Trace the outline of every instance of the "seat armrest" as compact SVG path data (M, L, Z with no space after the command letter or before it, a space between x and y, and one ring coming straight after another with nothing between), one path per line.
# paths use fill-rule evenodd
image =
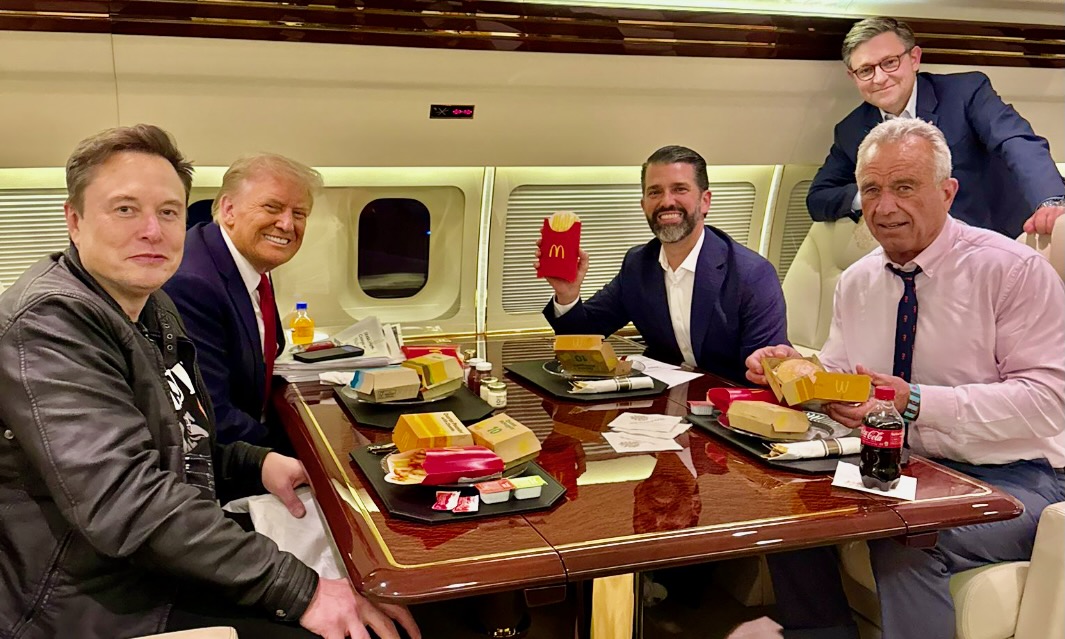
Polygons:
M1065 637L1065 503L1057 503L1047 507L1040 516L1033 552L1021 602L1015 639L1045 639L1051 637Z

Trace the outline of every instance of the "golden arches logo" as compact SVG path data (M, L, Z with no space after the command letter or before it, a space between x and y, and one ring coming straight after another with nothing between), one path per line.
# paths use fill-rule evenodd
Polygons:
M553 244L550 248L548 254L549 258L558 258L565 259L565 255L564 246L557 244Z

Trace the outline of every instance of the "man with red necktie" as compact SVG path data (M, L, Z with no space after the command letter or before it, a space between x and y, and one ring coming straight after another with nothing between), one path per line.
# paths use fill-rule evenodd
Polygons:
M213 206L214 221L193 226L186 234L184 257L180 268L164 288L176 304L196 347L199 366L211 396L217 419L217 434L221 442L246 441L258 444L288 447L279 425L272 425L267 413L274 360L284 348L285 341L270 276L272 270L289 261L299 250L315 193L323 187L319 172L281 155L261 154L238 159L227 171Z

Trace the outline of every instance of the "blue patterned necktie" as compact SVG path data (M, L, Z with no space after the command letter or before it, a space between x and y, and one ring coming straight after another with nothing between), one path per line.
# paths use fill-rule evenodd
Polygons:
M893 375L911 383L912 363L918 311L918 305L915 287L915 277L922 272L919 266L911 271L904 271L889 264L888 268L903 281L904 289L898 305L895 335L895 342Z

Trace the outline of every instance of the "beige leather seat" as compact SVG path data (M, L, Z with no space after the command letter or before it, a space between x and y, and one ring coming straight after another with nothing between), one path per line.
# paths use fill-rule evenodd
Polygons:
M1057 219L1050 235L1043 235L1027 234L1020 236L1019 241L1033 248L1045 256L1051 263L1060 276L1065 280L1065 215Z
M174 632L170 633L159 634L138 638L139 639L237 639L238 637L236 630L230 627L213 627L207 628Z
M955 574L951 580L951 591L955 599L957 639L1043 639L1065 637L1065 502L1048 507L1041 516L1031 562L1010 562L989 565ZM875 584L869 562L867 545L862 541L841 546L844 582L851 605L864 619L863 638L868 639L879 637L879 614ZM1047 257L1059 274L1065 279L1065 215L1056 221L1051 235L1022 235L1019 239Z
M1045 639L1065 637L1065 511L1065 503L1057 503L1045 509L1041 516L1031 561L993 564L958 573L951 578L950 586L955 603L956 639ZM869 563L868 546L863 542L854 542L841 547L845 589L852 607L860 614L863 639L880 639L879 628L880 619L875 583Z
M832 320L834 290L840 275L846 268L878 246L863 222L857 224L847 218L834 222L813 224L798 251L784 279L782 286L787 305L788 336L793 345L801 352L814 352L820 350L827 338Z

